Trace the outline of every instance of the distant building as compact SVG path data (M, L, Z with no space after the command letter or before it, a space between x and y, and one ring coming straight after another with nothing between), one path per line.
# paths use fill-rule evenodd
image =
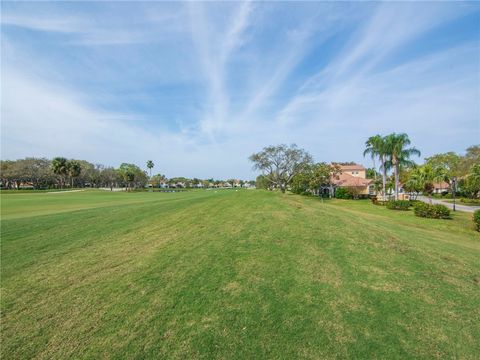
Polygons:
M357 164L351 165L339 165L340 173L333 176L332 179L332 189L329 189L329 194L330 192L333 197L337 188L347 188L354 193L360 196L367 196L376 194L375 193L373 184L374 180L366 178L366 168L361 165Z
M434 183L433 185L434 189L433 192L436 193L441 193L448 192L450 189L450 185L446 182L440 182L438 183Z

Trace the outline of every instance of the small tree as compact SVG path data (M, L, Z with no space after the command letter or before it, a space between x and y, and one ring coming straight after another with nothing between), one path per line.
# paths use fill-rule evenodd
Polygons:
M257 189L261 189L270 190L270 183L268 179L263 175L258 175L255 182L255 185Z
M476 164L471 167L471 168L469 173L466 178L464 182L463 189L471 198L477 198L480 192L480 164Z
M332 183L332 179L340 173L340 168L337 164L333 165L330 165L324 162L320 163L312 165L312 170L311 177L309 182L309 186L313 191L313 192L318 194L323 187L331 187Z
M423 193L428 195L430 203L433 203L431 198L434 190L434 183L443 180L445 176L444 168L440 167L433 168L429 163L424 165L413 169L408 180L406 181L407 189L413 190L416 192L422 191Z
M416 200L418 194L424 190L424 185L423 181L417 172L418 172L417 168L414 168L407 173L409 174L405 174L406 178L404 182L403 183L404 190L409 193L413 195L413 200Z
M461 157L452 151L447 153L437 154L432 156L425 159L427 164L428 164L434 168L439 168L439 167L444 169L445 176L444 181L451 185L451 181L453 177L457 177L460 176L460 172L459 172Z
M110 189L112 192L114 186L117 182L119 178L119 174L118 171L113 168L109 167L107 167L101 171L101 176L102 180Z
M261 170L269 183L278 188L284 193L287 187L291 182L294 176L305 168L309 164L313 161L311 155L304 150L299 148L294 144L288 146L283 144L281 145L265 147L261 152L253 154L248 159L254 163L254 169Z
M159 174L152 176L150 180L153 187L157 187L157 188L161 186L161 184L167 183L166 182L167 179L166 179L165 175Z
M127 191L131 190L132 186L133 181L134 183L135 177L135 171L136 166L132 164L124 163L122 163L119 169L119 172L122 178L126 184L126 191Z

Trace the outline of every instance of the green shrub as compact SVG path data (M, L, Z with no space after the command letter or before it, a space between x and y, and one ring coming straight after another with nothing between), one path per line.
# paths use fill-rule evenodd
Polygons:
M480 210L476 210L473 215L473 220L475 224L476 230L479 231L480 231Z
M428 218L441 219L450 219L450 210L446 206L438 204L434 205L429 204L421 202L419 202L414 205L414 211L416 216Z
M480 199L472 199L464 198L460 198L460 202L469 204L470 205L480 205Z
M335 192L335 197L339 199L352 199L353 197L352 193L346 188L338 187Z
M401 210L405 211L408 210L411 205L410 201L404 200L394 200L392 201L388 201L386 205L387 208L391 210Z
M440 204L435 204L437 205L433 205L433 218L446 219L450 219L450 209L445 206Z

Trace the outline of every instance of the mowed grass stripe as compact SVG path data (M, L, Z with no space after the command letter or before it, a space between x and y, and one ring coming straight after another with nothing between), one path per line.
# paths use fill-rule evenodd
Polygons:
M468 219L460 215L450 222L420 222L410 213L402 214L360 202L321 202L315 199L256 191L193 194L190 201L164 202L160 200L59 214L4 221L2 239L10 248L2 246L2 276L6 262L6 280L2 277L2 354L7 357L49 358L253 358L415 358L450 357L475 358L478 348L479 325L475 321L478 316L479 288L474 279L480 272L478 261L478 236L471 230L459 229Z
M146 202L167 201L177 201L182 199L205 196L207 193L203 191L197 191L170 193L122 192L113 192L101 190L85 190L87 191L75 192L39 193L1 194L1 200L2 218L7 219L20 218L82 210L103 207L108 207L114 205L118 206L132 204L141 204Z

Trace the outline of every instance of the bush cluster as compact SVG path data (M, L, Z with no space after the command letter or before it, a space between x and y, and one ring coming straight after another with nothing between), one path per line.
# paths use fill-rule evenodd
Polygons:
M346 188L340 187L336 189L335 193L335 197L339 199L353 199L353 194Z
M370 198L372 203L375 205L385 206L387 203L387 201L383 201L377 200L379 199L375 196L373 196Z
M464 198L460 198L460 202L470 204L480 205L480 199L472 199Z
M387 202L386 207L391 210L401 210L405 211L408 210L411 205L410 201L406 200L393 200Z
M433 205L421 202L419 202L414 205L414 211L416 216L428 218L441 219L450 219L450 210L446 206L438 204Z
M476 230L480 232L480 210L476 210L473 215L473 220L475 224Z

